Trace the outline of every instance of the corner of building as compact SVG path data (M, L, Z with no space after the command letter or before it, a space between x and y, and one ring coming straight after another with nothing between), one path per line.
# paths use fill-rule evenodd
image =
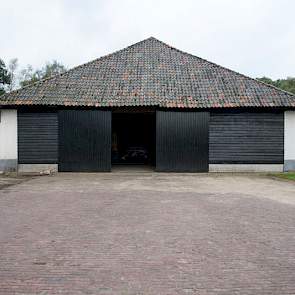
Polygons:
M17 157L18 153L17 148L17 109L0 109L0 172L13 172L17 171L17 167L18 163Z
M287 172L291 171L295 171L295 111L285 111L284 124L284 171Z

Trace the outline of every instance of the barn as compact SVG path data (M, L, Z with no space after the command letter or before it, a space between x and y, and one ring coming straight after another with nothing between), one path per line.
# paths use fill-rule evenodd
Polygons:
M60 75L55 76L6 94L0 97L0 171L36 172L45 170L69 172L86 172L109 171L116 165L148 165L156 171L175 172L244 171L288 171L295 170L295 96L291 94L208 61L176 49L152 37L115 52L74 68Z

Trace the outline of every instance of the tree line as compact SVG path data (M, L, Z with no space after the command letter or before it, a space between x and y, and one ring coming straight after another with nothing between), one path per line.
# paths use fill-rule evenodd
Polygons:
M35 69L30 65L20 70L18 68L18 59L14 59L10 60L7 67L2 59L0 59L0 95L6 92L9 92L20 87L26 86L38 81L52 76L58 74L64 73L67 69L63 64L55 60L51 62L47 62L43 67L39 69ZM265 83L270 84L276 87L281 89L295 94L295 77L288 77L284 79L273 80L267 77L257 78L257 79Z
M65 72L67 69L63 64L55 60L46 63L42 68L38 68L34 69L31 65L27 65L25 68L19 69L18 61L19 60L15 58L10 60L7 66L0 57L0 95L6 92L10 92L11 91L31 84L43 79Z
M267 77L263 77L261 78L257 78L257 80L259 80L265 83L270 84L276 87L281 89L292 93L295 94L295 78L293 77L288 77L285 79L281 79L273 80Z

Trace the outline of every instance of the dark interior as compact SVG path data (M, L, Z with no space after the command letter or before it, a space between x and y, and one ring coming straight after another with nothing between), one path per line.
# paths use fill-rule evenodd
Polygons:
M155 113L149 112L151 113L113 113L112 118L112 164L135 165L155 165Z

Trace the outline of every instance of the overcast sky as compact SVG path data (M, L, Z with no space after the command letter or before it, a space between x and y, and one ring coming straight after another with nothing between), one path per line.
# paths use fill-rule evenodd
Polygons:
M29 64L39 68L47 61L55 59L63 63L68 67L72 67L125 47L146 38L153 36L179 49L193 54L253 77L268 76L274 79L290 76L295 76L295 23L294 18L295 0L141 0L8 0L0 0L1 18L1 27L0 58L7 62L12 58L17 57L21 66Z

